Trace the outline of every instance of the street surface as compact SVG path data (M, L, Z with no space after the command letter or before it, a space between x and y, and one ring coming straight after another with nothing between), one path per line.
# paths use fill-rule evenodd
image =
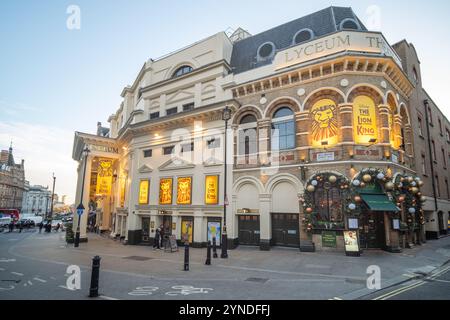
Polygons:
M92 258L97 255L101 256L99 299L107 300L124 299L193 299L197 300L240 299L290 300L299 299L343 300L354 299L450 299L450 264L444 264L450 260L450 237L428 242L421 246L406 250L399 255L382 251L367 251L360 257L347 257L344 253L334 252L300 253L298 249L274 248L268 253L253 247L241 247L236 250L229 250L229 259L213 259L210 266L205 265L206 249L190 249L190 271L183 271L184 248L180 248L178 252L170 253L143 246L129 246L96 234L89 234L89 242L80 244L79 248L65 244L63 232L47 234L31 230L20 233L0 233L0 299L60 299L64 300L79 299L88 299L91 271ZM372 265L380 266L382 290L377 291L366 289L367 268ZM72 290L67 285L67 267L75 264L81 268L81 290Z

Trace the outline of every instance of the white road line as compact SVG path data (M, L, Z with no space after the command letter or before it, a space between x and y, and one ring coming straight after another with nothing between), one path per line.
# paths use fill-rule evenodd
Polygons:
M36 278L32 278L35 280L43 283L45 283L48 281L38 278L38 277L34 277Z
M435 281L445 283L450 283L450 281L446 280L435 279L432 281Z
M4 268L0 268L0 271L5 271L5 269Z
M61 285L58 286L58 287L69 290L70 291L76 291L73 289L71 289L65 286Z
M99 298L107 300L119 300L119 299L106 296L100 295Z
M11 272L12 274L20 276L24 276L24 274L16 272Z

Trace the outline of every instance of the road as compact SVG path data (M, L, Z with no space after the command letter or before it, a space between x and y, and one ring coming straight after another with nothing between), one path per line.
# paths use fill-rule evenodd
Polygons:
M191 249L190 271L183 271L183 252L166 253L146 247L128 246L92 234L88 243L76 248L65 244L64 233L41 234L29 231L21 233L0 233L0 299L54 299L59 300L88 299L92 256L98 255L102 256L101 265L99 299L111 300L134 299L154 299L163 300L178 299L213 300L226 299L251 300L343 299L350 294L366 289L366 268L377 262L383 271L383 283L387 284L389 279L397 277L407 280L413 267L419 270L430 268L437 272L437 267L450 258L450 250L441 248L437 242L432 243L424 250L408 251L408 254L398 255L381 252L369 252L363 258L347 257L339 253L301 253L297 250L276 248L269 252L244 247L229 251L230 259L213 259L211 266L204 266L205 249ZM448 273L443 273L437 281L422 279L425 283L420 286L424 292L417 297L421 299L432 297L450 299L448 288ZM66 269L72 265L79 266L81 273L79 290L70 290L71 278ZM450 239L444 240L441 244L450 247Z

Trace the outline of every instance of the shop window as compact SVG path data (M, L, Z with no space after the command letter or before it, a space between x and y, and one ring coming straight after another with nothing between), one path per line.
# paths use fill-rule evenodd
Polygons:
M282 107L275 112L273 117L272 124L272 150L286 150L295 148L295 125L293 113L291 109L287 107Z
M189 73L193 71L193 68L191 66L186 65L179 67L173 74L173 78L181 76Z

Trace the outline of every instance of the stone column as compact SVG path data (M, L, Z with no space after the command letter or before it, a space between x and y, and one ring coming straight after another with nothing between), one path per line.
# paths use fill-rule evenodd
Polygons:
M386 143L390 143L390 132L389 123L390 107L387 105L379 105L378 110L378 118L379 138L379 142L384 144Z
M295 113L296 137L296 147L299 149L298 154L298 159L302 160L309 161L309 150L308 150L310 143L309 138L310 120L309 111L299 112Z
M270 214L271 206L271 194L260 194L259 198L260 204L259 208L260 218L260 250L269 251L270 249L270 244L272 236L271 219L271 212Z
M138 157L135 155L134 150L131 150L128 156L129 158L128 162L129 166L128 171L131 175L131 179L126 194L128 194L128 198L126 200L126 205L128 209L128 215L126 219L126 228L125 232L126 238L125 240L130 244L136 244L140 242L142 230L138 230L138 221L140 218L136 213L136 206L138 203L139 184L138 169Z
M339 141L343 143L353 143L353 104L345 103L338 105L338 125L340 129L339 136Z
M401 128L402 126L402 118L401 116L397 114L398 115L394 115L393 127L394 133L394 147L397 148L402 144Z

